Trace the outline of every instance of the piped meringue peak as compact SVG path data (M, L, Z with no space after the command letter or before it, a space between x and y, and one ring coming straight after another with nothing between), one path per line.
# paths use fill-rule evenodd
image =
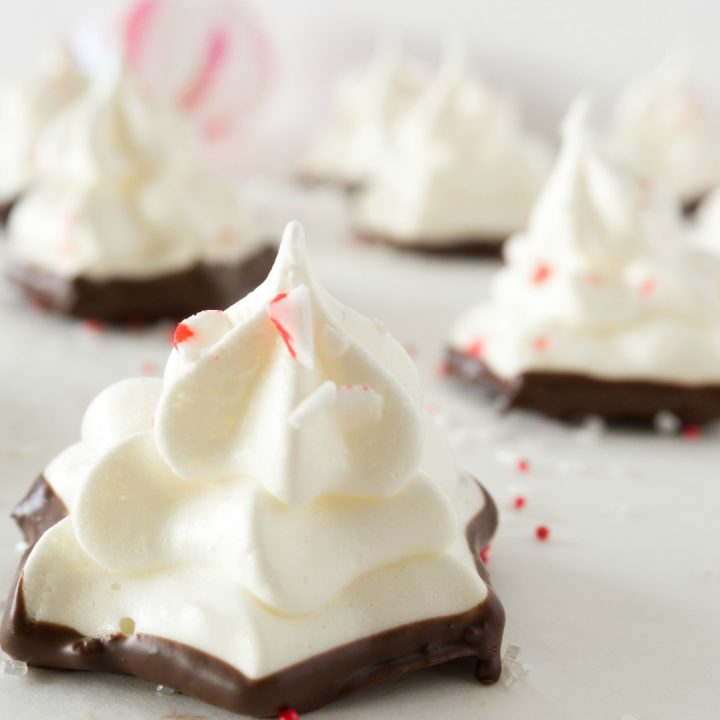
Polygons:
M300 162L300 175L313 180L337 182L350 187L361 185L387 150L398 122L409 110L420 95L429 75L428 70L422 62L397 50L381 48L377 51L367 64L351 70L340 82L335 92L329 117Z
M606 379L640 379L697 383L720 380L720 294L717 290L720 271L717 263L705 262L701 272L696 254L688 250L674 198L658 184L652 184L618 162L600 142L588 122L589 100L581 99L574 103L563 125L563 145L553 171L531 217L527 232L512 237L506 249L507 266L497 275L489 301L467 312L452 330L450 341L452 349L479 357L494 374L506 380L532 370L575 372Z
M52 118L85 90L88 80L70 48L62 42L47 49L27 72L13 83L0 99L0 202L16 199L28 186L37 171L37 141L43 129Z
M130 380L104 391L88 408L81 442L50 465L46 478L70 509L70 515L45 533L30 553L21 579L29 618L64 625L90 638L123 631L121 619L132 618L135 632L170 639L224 660L249 678L260 678L336 647L406 624L465 612L482 604L489 595L464 535L467 524L486 504L476 481L459 474L446 443L422 411L417 369L400 344L374 322L341 305L321 286L308 262L302 227L292 222L287 228L275 264L266 281L230 309L198 313L179 324L163 379Z
M191 480L204 475L261 477L265 489L283 502L302 505L330 492L358 495L393 495L420 459L418 375L402 347L388 335L379 333L371 322L336 303L316 280L308 264L301 226L295 223L288 226L275 264L265 284L224 313L203 312L182 323L191 333L170 359L165 376L165 388L156 413L156 438L166 460L178 475Z
M706 100L693 78L690 64L677 59L670 59L648 76L639 78L624 91L617 102L610 128L609 141L616 152L643 173L652 179L665 184L684 202L689 203L696 201L720 183L720 120L711 113Z
M146 97L118 57L92 79L92 83L46 125L36 145L36 174L32 186L13 211L8 230L10 255L14 261L70 278L81 276L96 280L148 278L186 269L201 262L216 263L235 262L257 250L260 241L250 231L247 215L232 187L204 168L197 138L191 126L176 110Z
M465 57L453 55L449 57L410 111L399 123L391 147L374 165L366 185L356 204L355 223L361 233L410 244L443 246L476 241L499 242L525 225L529 211L549 170L550 154L544 142L524 128L516 106L492 86L480 82L469 69Z

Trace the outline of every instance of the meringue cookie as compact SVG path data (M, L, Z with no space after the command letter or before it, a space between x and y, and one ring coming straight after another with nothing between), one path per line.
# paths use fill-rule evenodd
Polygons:
M428 78L428 71L420 61L395 51L382 50L377 52L367 65L356 68L341 80L334 95L330 116L300 162L300 175L311 180L335 182L348 187L360 186L388 150L396 125L417 100Z
M37 147L37 177L31 190L15 208L8 227L10 256L13 261L68 278L84 277L96 280L150 278L179 271L203 262L223 263L234 262L257 251L260 241L249 229L249 222L237 196L229 186L202 167L196 135L184 119L173 110L144 98L124 68L119 64L96 78L86 92L55 117L42 134Z
M373 165L372 172L355 206L355 227L361 234L383 238L402 244L443 247L486 243L499 244L510 234L524 227L529 213L549 169L550 153L544 142L523 127L516 107L494 89L478 81L462 61L452 57L441 69L418 103L399 125L392 147Z
M451 330L450 348L480 359L491 372L506 383L526 372L538 371L576 373L605 380L652 380L690 385L720 382L720 295L717 291L720 264L703 259L704 271L700 272L697 254L689 252L673 197L627 170L604 149L588 126L586 100L575 102L564 123L562 149L551 176L533 212L528 231L512 238L506 250L507 265L497 276L489 300L466 313Z
M618 99L607 140L616 152L639 171L655 181L665 184L687 205L692 205L720 182L720 124L711 116L706 100L693 81L689 66L676 62L668 62L651 74L632 83Z
M0 204L14 200L27 188L36 171L36 143L40 133L50 121L86 88L87 79L69 48L63 44L58 44L45 52L25 76L19 78L6 92L0 100Z
M336 302L319 283L307 261L301 227L289 225L270 277L251 294L225 311L200 313L180 324L163 379L131 379L107 389L90 405L82 424L82 441L50 465L46 478L70 510L70 515L45 532L28 556L21 579L26 614L33 621L63 625L91 639L119 633L158 637L182 644L223 661L249 679L260 679L337 647L407 624L464 613L485 603L490 591L479 574L463 531L488 502L473 479L458 474L451 452L428 416L422 414L418 371L399 343L369 320Z

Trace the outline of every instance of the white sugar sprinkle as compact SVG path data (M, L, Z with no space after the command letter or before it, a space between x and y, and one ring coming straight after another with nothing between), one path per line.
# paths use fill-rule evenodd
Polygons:
M27 542L23 541L18 541L15 546L16 551L18 554L22 554L28 549L29 545Z
M25 677L28 673L28 665L22 661L10 659L2 660L1 666L3 673L17 677Z
M605 421L600 416L588 416L582 423L581 427L574 433L577 440L586 444L594 444L598 442L605 431L606 427Z
M166 696L171 696L176 694L176 690L170 687L162 685L157 685L155 689L155 693L159 695Z
M676 415L669 411L664 410L657 413L654 419L654 426L657 432L664 435L673 435L678 433L682 426L682 421Z
M502 659L502 671L500 680L504 687L509 688L519 680L530 672L530 668L519 660L520 648L515 645L509 645Z

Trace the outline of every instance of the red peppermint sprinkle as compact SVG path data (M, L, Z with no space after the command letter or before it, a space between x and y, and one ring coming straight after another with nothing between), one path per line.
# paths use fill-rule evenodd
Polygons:
M173 347L177 350L178 345L194 337L195 333L193 329L188 325L184 323L179 323L175 329L173 336Z
M289 708L280 712L278 716L278 720L300 720L300 715L294 710Z
M490 545L489 544L480 550L480 557L483 563L483 564L487 565L489 560Z
M438 377L448 377L451 373L451 369L449 363L445 362L441 362L438 366L436 370Z
M141 365L141 372L145 375L156 375L158 370L157 364L150 360L146 360Z
M650 297L656 292L658 283L656 279L652 278L648 278L641 284L639 289L642 296L646 297Z
M550 531L548 527L544 525L539 525L536 529L535 533L536 537L539 541L546 541L550 535Z
M102 331L104 327L103 323L99 319L91 318L84 321L84 326L87 331L93 334L98 334Z
M271 313L270 318L272 322L286 346L292 358L296 360L297 354L293 345L293 340L291 335L285 327L275 318L274 318ZM280 293L271 301L270 305L276 304L286 298L288 294L286 293Z
M702 430L700 426L696 425L686 425L682 431L682 435L684 439L691 441L695 441L699 439L702 435Z
M541 262L537 264L537 265L532 276L532 283L536 285L540 285L549 279L552 274L552 269L550 265Z
M517 471L521 473L525 473L529 471L530 465L528 459L519 459L516 464Z
M234 234L233 229L229 227L224 227L226 228L222 228L218 234L218 242L222 245L231 245L234 239Z
M518 510L522 509L526 504L526 498L523 496L518 496L514 498L513 503L513 507Z
M476 339L468 346L466 350L466 354L473 358L480 359L484 356L485 351L484 342L482 339Z
M546 351L549 345L549 340L547 336L537 336L533 341L533 347L536 351L541 352Z

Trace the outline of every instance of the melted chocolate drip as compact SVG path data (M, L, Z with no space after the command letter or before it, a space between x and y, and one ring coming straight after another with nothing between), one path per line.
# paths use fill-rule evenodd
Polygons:
M70 628L44 622L34 622L27 616L23 594L22 563L0 629L0 643L7 653L34 666L43 667L101 671L133 675L153 683L161 684L228 710L260 716L273 716L286 707L307 712L375 683L402 675L408 672L463 658L475 658L475 675L478 681L489 685L497 680L501 670L500 651L504 622L504 611L492 588L488 587L488 596L482 604L461 614L412 623L340 646L260 679L250 679L227 663L186 645L147 634L111 635L100 638L86 638ZM487 579L487 573L477 553L489 541L497 526L497 508L484 490L485 506L467 526L467 538L479 572ZM29 495L40 499L42 485L39 478Z
M75 317L95 319L113 323L131 322L137 320L153 321L163 319L180 320L204 309L228 307L253 289L264 280L273 264L277 251L275 247L267 245L253 255L235 264L199 264L187 269L146 279L123 279L93 280L87 277L65 278L29 265L11 264L8 269L9 278L26 292L38 304Z
M448 364L450 372L465 383L499 394L505 399L504 410L521 408L537 412L556 419L572 422L580 421L590 416L598 416L614 423L646 426L652 424L658 411L669 411L687 424L704 424L720 418L720 385L689 385L652 381L630 380L605 380L577 373L532 371L521 373L510 381L499 378L482 360L450 348L448 352Z

